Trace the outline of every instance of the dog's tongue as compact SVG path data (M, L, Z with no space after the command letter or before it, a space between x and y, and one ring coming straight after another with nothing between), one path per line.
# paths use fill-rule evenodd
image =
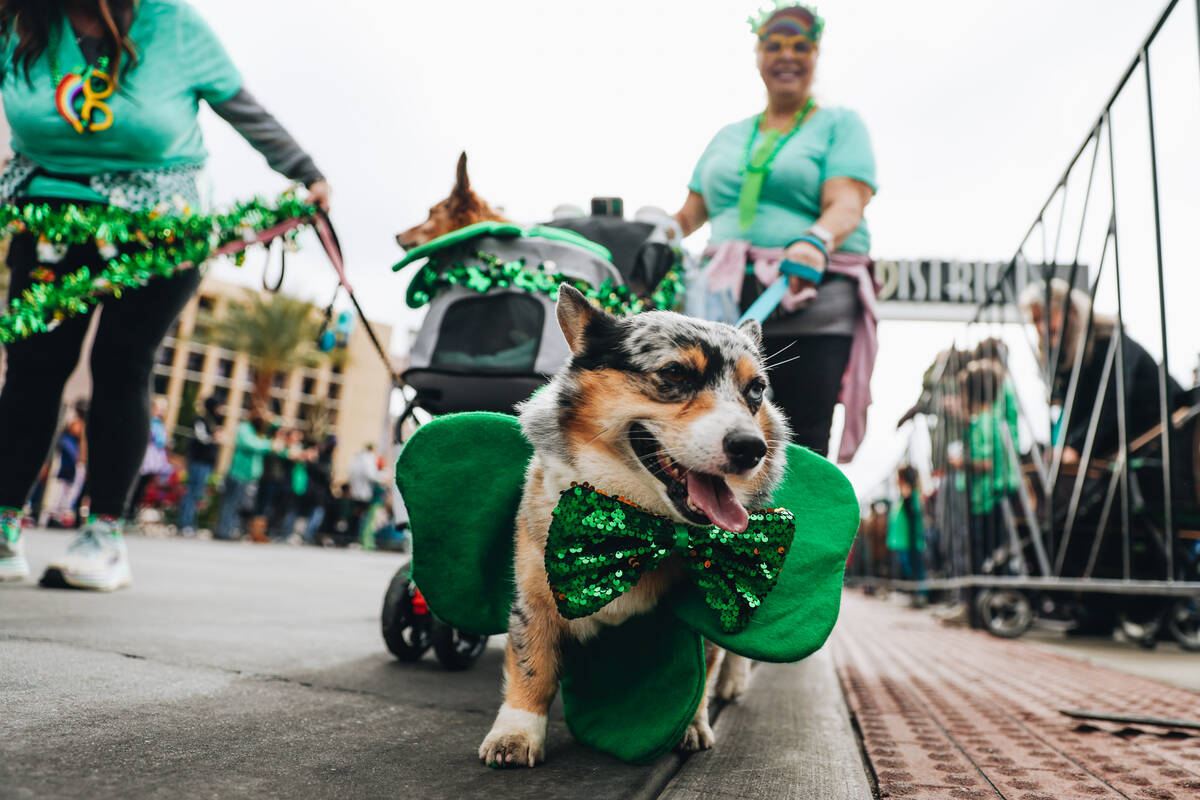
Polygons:
M702 510L714 524L723 529L736 532L742 532L746 530L749 521L748 512L736 498L726 481L721 477L692 471L687 473L687 486L689 498L693 504Z

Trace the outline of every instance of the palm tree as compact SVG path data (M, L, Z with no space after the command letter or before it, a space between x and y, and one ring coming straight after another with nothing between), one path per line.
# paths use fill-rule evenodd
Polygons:
M253 371L251 398L252 407L264 415L269 411L270 392L277 375L286 374L297 368L315 366L331 357L318 351L316 342L321 326L318 311L311 303L283 295L269 295L249 290L244 300L230 304L223 318L210 323L208 338L221 347L248 355Z

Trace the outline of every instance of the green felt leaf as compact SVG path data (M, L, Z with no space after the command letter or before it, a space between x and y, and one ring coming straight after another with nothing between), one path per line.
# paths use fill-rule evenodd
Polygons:
M859 506L851 484L834 464L806 449L789 444L787 468L784 481L773 497L773 506L789 508L795 518L795 536L778 582L742 632L731 634L723 632L718 614L707 606L700 591L691 583L679 586L673 605L680 619L705 638L727 649L760 661L777 662L799 661L823 646L838 616L845 564L859 524Z
M516 417L484 411L442 416L421 427L406 444L398 459L396 480L408 510L413 538L413 579L436 616L455 627L473 633L490 635L506 632L513 598L514 528L523 488L525 470L533 450L522 434Z
M565 647L562 686L563 709L568 727L578 741L632 763L646 763L668 752L680 742L702 699L706 678L702 638L679 622L664 603L648 614L633 617L619 626L603 628L597 636L584 643L574 643Z

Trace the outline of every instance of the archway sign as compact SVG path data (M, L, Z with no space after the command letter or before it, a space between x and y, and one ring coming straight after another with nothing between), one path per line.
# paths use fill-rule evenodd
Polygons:
M932 259L878 260L875 265L876 276L882 287L878 297L880 319L902 320L963 322L975 319L979 306L987 300L989 288L995 286L1010 262L968 261ZM1069 281L1072 277L1073 266L1069 264L1034 264L1018 261L1014 280L1008 283L1001 306L1003 312L986 318L1006 322L1020 322L1020 317L1015 301L1028 284L1041 281L1047 273ZM1089 286L1087 265L1075 265L1074 270L1074 286L1085 289Z

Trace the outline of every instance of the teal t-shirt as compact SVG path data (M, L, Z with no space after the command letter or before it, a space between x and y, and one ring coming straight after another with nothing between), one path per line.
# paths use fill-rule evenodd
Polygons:
M192 6L182 0L140 0L129 33L139 52L138 63L123 74L119 91L103 101L112 109L114 124L106 130L79 133L58 113L49 51L30 66L30 84L12 62L16 33L4 42L4 79L0 90L12 135L11 148L50 172L81 175L144 170L203 164L207 157L197 118L200 99L215 104L229 99L241 89L241 76L213 31ZM25 193L30 195L103 202L104 198L80 183L37 176ZM85 67L84 56L64 15L60 35L51 38L51 46L57 43L57 63L61 75Z
M753 133L757 144L762 135L755 128L757 116L725 126L710 142L696 166L688 189L703 195L712 228L711 242L715 244L732 239L745 239L759 247L783 247L804 233L820 216L822 183L831 177L848 177L861 181L876 190L875 162L868 132L859 115L852 110L834 107L822 107L813 112L803 126L780 150L764 183L755 220L748 232L741 231L738 218L738 204L748 140ZM870 236L865 219L839 248L844 252L867 254L870 248Z

